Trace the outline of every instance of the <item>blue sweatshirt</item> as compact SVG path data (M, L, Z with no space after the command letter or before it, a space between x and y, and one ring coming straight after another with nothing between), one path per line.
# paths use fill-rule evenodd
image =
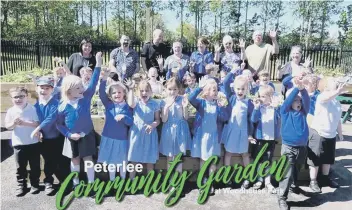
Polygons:
M60 134L60 133L56 127L57 119L58 119L58 115L57 108L58 110L59 101L53 97L52 97L49 102L45 105L42 104L40 105L38 100L37 102L34 106L36 110L40 123L39 128L40 126L41 130L44 139L52 139L57 138Z
M317 90L315 91L314 91L313 95L310 96L310 105L309 114L310 114L314 116L316 102L317 98L320 93L320 92L321 91Z
M83 94L83 98L78 100L78 105L76 109L67 103L60 103L58 110L58 122L57 127L62 134L66 137L70 138L73 133L78 133L79 135L82 131L85 135L89 133L93 130L93 123L91 117L90 109L91 105L91 100L95 92L96 86L98 82L101 68L99 67L95 67L92 77L87 89Z
M251 120L253 123L257 123L256 127L255 128L255 138L259 140L263 139L262 128L262 114L259 107L259 109L254 109L251 116ZM274 138L276 139L280 137L280 124L279 126L280 112L279 107L276 107L274 113Z
M299 90L298 88L294 88L290 94L285 100L280 109L281 121L281 129L282 143L286 145L293 146L306 146L308 141L308 137L309 129L307 123L306 117L309 112L310 103L310 99L306 90L304 89L300 91ZM300 111L294 111L291 107L295 99L299 92L301 92L302 97L301 102L302 100L302 107Z
M108 97L105 91L106 87L106 81L101 81L100 83L99 92L99 96L102 102L105 107L105 124L102 132L102 136L118 140L127 140L128 138L128 132L129 126L133 125L133 109L128 106L126 102L121 109L117 114L115 104ZM115 116L119 114L125 115L123 119L119 121L115 121Z
M188 96L188 100L190 101L191 105L195 107L197 111L193 125L194 133L196 133L196 131L200 126L202 124L202 120L205 113L206 101L205 99L201 99L196 97L201 93L203 89L198 87ZM221 107L217 106L217 121L218 135L218 139L220 142L222 131L222 127L224 122L228 120L228 116L229 116L226 110L226 107Z

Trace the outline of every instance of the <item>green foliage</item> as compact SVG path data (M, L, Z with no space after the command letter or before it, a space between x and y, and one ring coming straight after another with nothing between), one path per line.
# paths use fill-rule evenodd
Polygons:
M328 76L337 77L345 76L344 70L340 67L335 68L331 68L323 66L318 66L314 68L314 73L318 75Z
M36 76L41 76L50 75L52 74L52 70L47 69L43 69L36 67L36 68L26 71L19 71L21 70L14 71L17 73L5 75L0 77L0 81L3 82L9 82L24 83L28 83L32 82L31 78L26 75L31 74L32 74Z

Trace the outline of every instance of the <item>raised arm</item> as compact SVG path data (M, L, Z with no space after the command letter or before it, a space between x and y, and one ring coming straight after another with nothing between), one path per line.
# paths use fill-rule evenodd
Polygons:
M293 87L293 83L292 82L293 77L294 76L290 75L288 76L287 76L283 79L282 84L288 89L292 88Z
M298 95L299 91L300 90L296 87L294 87L294 88L287 98L284 101L280 109L280 113L282 114L287 113L290 109L294 101L296 96Z
M130 79L126 79L124 82L127 87L128 87L127 102L127 103L132 109L135 108L136 104L134 94L134 89L135 83L134 81Z
M269 32L269 35L272 41L272 46L273 48L271 54L278 54L279 52L279 46L276 38L277 32L277 30L273 31L275 30L273 30Z
M303 90L300 90L302 97L302 106L306 116L307 115L308 115L310 107L310 98L306 89L301 89Z
M116 63L115 58L117 53L117 49L115 49L111 52L110 57L109 64L109 68L111 72L117 72Z
M105 89L106 91L106 83L107 83L106 79L104 80L103 78L100 82L99 91L99 96L104 106L107 107L108 103L109 105L110 100L107 95Z
M90 99L92 98L95 92L96 88L99 78L101 70L102 60L102 53L100 52L99 51L96 55L96 65L91 79L87 89L84 93L84 97L86 97Z
M215 48L214 57L214 61L217 65L220 61L220 55L221 45L217 44L213 47Z
M65 122L65 118L64 114L59 112L58 114L58 118L56 126L60 133L65 136L65 137L70 138L72 134L68 128L66 127Z
M225 90L225 94L227 98L227 100L229 100L231 96L231 89L230 84L232 84L234 80L234 73L230 72L226 75L226 76L223 82L223 83Z
M344 83L345 84L340 84L336 90L332 91L325 91L319 95L321 103L326 103L334 99L339 95L345 92L346 92L345 87L346 84Z
M188 99L192 106L193 106L197 109L200 105L201 103L201 99L198 99L197 96L202 92L203 88L197 87L199 88L196 88L189 94Z

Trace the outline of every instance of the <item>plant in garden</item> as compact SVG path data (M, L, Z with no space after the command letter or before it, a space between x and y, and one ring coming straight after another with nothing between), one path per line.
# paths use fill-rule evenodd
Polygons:
M28 83L32 82L32 79L27 75L32 74L35 76L43 76L50 75L52 74L52 70L48 69L35 68L29 71L15 71L16 73L5 75L0 77L0 81L3 82L11 82L24 83Z

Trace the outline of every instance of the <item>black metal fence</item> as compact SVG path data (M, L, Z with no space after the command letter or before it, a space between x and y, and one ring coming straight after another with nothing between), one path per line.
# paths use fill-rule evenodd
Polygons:
M30 70L35 67L39 67L45 69L52 69L57 65L53 60L54 57L59 57L67 62L70 55L75 52L80 52L79 43L65 42L56 42L22 41L11 41L1 40L1 75L16 73L18 71L25 71ZM313 60L312 65L315 66L325 66L331 68L335 68L339 66L343 67L346 71L351 70L352 62L352 48L346 48L342 50L338 48L333 48L317 48L303 49L303 58L308 56ZM275 79L276 75L277 62L276 61L278 58L280 64L284 64L290 60L290 46L282 46L278 55L271 56L271 61L270 70L272 79ZM102 51L104 55L104 61L106 64L109 60L111 51L119 45L114 42L101 42L99 43L94 43L93 46L94 51ZM183 46L183 53L189 55L198 48L196 46ZM132 45L131 47L139 53L142 51L142 45ZM214 52L214 49L211 45L210 51ZM238 48L234 51L239 52Z

